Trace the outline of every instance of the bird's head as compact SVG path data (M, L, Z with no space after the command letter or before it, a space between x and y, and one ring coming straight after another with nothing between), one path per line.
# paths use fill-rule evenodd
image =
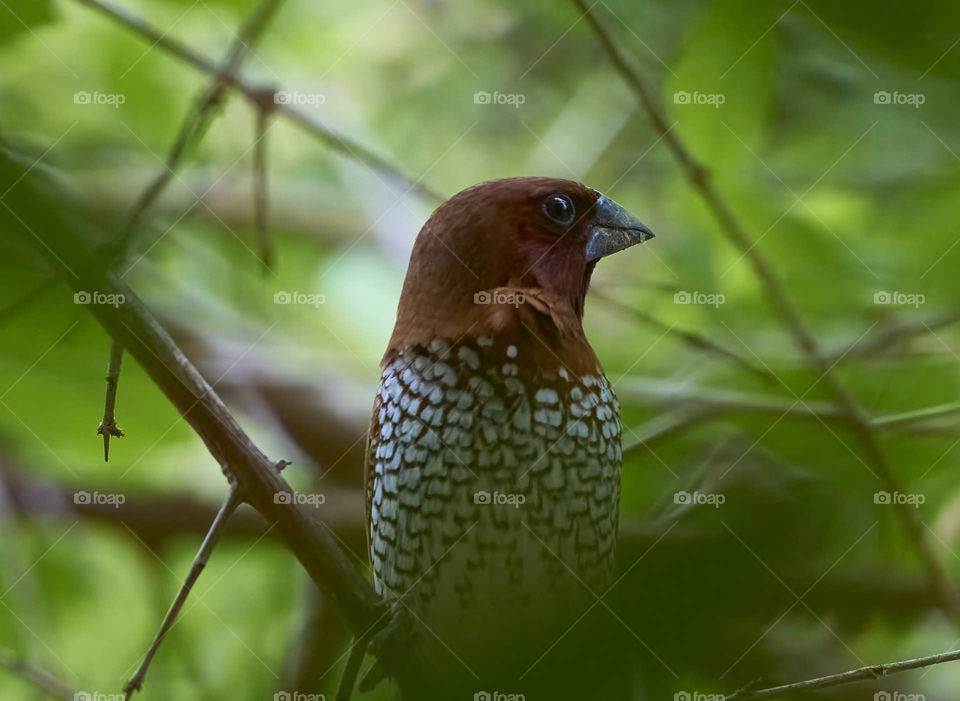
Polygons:
M654 237L648 228L612 200L579 183L554 178L522 177L485 182L461 191L439 207L421 229L412 252L387 357L415 345L425 345L438 338L454 341L467 337L533 334L562 359L564 351L583 354L583 346L596 363L584 336L581 322L586 294L593 269L599 259Z

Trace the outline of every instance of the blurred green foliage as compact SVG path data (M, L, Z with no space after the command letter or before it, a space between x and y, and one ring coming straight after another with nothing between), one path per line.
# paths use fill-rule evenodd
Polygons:
M671 128L706 166L849 388L873 416L886 417L958 401L958 240L960 7L952 2L700 1L637 3L610 0L594 8L662 98ZM572 4L413 1L344 3L289 0L255 46L242 75L315 100L309 113L446 195L482 180L528 173L579 179L626 205L658 233L654 242L600 266L586 310L587 333L621 396L625 445L700 406L697 399L723 389L751 405L768 400L798 410L830 407L824 384L795 347L747 259L729 243ZM623 478L624 568L638 562L620 590L651 699L683 690L729 691L761 675L772 683L956 648L957 631L933 604L916 551L888 505L874 503L880 484L851 431L834 417L723 409L627 452ZM296 458L288 478L301 485L360 484L359 464L339 472L286 433L245 383L301 383L348 417L360 440L413 238L434 205L275 117L267 134L273 271L259 266L251 203L254 111L242 97L229 96L136 237L123 276L163 318L269 456ZM95 241L119 231L209 78L75 1L7 0L0 4L0 136L91 223ZM109 339L64 284L40 287L50 274L23 232L3 232L0 283L0 461L7 473L64 487L145 496L185 491L216 504L226 486L202 444L133 360L124 364L116 415L127 436L114 441L107 466L95 430L101 416ZM203 535L198 531L146 544L123 524L67 514L17 514L7 508L0 479L0 644L53 671L72 688L116 693L138 662ZM148 677L144 699L268 699L282 684L303 622L310 585L292 557L274 541L235 537L220 546ZM956 582L960 580L956 414L938 420L881 430L883 447L908 492L925 496L918 513L930 542ZM220 60L254 1L124 0L122 5L205 55ZM946 666L897 678L884 688L953 699L960 670ZM680 490L725 495L719 508L675 503ZM276 305L278 290L324 295L322 306ZM28 698L32 691L15 676L0 673L0 698ZM692 331L742 359L741 364L684 340L677 332ZM523 96L522 105L477 104L480 91ZM120 105L77 103L78 93L123 96ZM682 304L676 294L723 296L720 304ZM16 189L0 197L15 206Z

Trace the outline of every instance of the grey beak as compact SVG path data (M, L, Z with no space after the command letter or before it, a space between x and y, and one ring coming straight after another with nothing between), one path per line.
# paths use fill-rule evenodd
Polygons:
M653 238L654 234L650 229L619 205L605 196L601 195L595 205L593 218L590 226L586 248L586 258L588 263Z

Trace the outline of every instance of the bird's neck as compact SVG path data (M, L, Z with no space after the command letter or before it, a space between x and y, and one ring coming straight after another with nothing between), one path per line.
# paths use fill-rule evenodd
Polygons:
M573 376L602 375L600 364L583 331L580 313L568 304L560 304L539 290L505 287L479 292L474 301L451 314L450 309L435 305L418 305L414 314L402 302L395 328L382 362L384 368L401 353L416 348L428 348L437 341L454 347L466 341L490 348L490 354L503 358L511 347L518 352L517 364L522 375L537 374L547 368L555 372L562 367Z

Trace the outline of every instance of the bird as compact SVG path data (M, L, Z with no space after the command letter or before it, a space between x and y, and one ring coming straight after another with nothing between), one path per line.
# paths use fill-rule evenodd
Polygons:
M618 400L583 330L584 307L591 276L599 259L654 238L651 230L613 200L579 182L547 177L516 177L484 182L457 193L434 211L416 237L398 304L396 322L383 357L367 440L365 476L367 541L376 593L412 620L424 642L399 683L402 699L496 698L495 693L530 699L549 689L552 699L572 697L585 676L569 667L582 662L580 651L558 658L558 641L577 638L569 633L613 581L620 491L621 429ZM600 649L588 638L579 649Z

